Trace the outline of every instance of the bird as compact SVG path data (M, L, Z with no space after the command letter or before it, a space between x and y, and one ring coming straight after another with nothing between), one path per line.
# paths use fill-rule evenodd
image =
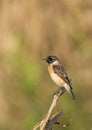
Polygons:
M50 55L52 56L48 56L42 60L45 60L48 64L48 70L50 75L52 79L56 84L56 85L60 87L64 87L72 97L72 99L76 99L76 98L73 92L72 87L71 79L69 78L60 61L58 57L56 56Z

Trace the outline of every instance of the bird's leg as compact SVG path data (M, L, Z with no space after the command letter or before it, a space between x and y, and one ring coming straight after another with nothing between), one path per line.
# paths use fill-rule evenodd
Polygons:
M64 92L67 90L63 87L59 87L56 92L54 92L53 96L56 95L57 95L61 92L60 91L64 90L62 91Z

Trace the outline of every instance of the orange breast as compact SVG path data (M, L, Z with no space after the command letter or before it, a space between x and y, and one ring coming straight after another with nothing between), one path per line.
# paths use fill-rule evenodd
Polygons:
M65 82L60 78L62 77L60 77L56 74L55 74L53 70L52 65L49 65L48 68L50 75L53 81L59 86L64 86Z
M48 69L49 73L52 73L53 71L52 65L48 65Z

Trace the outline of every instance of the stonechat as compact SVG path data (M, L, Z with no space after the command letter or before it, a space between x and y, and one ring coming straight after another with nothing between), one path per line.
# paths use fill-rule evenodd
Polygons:
M76 99L76 98L72 90L72 86L71 81L67 74L62 66L62 64L61 64L59 59L57 58L59 57L53 56L48 56L44 59L42 60L45 60L48 64L48 70L52 79L59 87L63 87L71 94L72 98L72 99Z

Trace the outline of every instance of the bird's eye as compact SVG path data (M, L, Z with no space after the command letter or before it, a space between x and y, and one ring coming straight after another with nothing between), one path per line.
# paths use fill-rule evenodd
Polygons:
M50 61L54 61L53 60L50 56L49 59Z
M49 61L54 61L54 58L50 57L49 56Z
M49 57L49 60L52 62L56 61L55 60L55 58L53 57Z
M54 62L55 60L55 58L50 56L48 58L47 56L47 61L49 64Z

